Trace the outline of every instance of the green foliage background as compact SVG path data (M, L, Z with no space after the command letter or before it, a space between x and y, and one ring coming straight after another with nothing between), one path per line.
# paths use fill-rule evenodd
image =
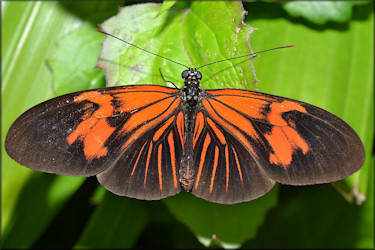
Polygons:
M253 60L260 91L305 101L323 108L341 117L355 129L364 143L367 157L364 167L356 174L335 184L336 190L329 184L304 187L277 186L267 195L254 201L228 206L209 203L184 192L176 196L159 201L149 202L115 196L98 185L95 178L66 177L36 172L19 165L8 157L3 146L6 133L12 122L27 109L56 95L105 85L105 78L102 70L94 69L104 36L94 31L98 24L118 13L118 5L123 6L120 2L2 2L2 9L2 248L44 247L49 248L87 247L92 248L158 247L191 248L206 246L273 248L331 247L340 248L374 248L374 209L373 154L374 101L373 88L373 3L365 2L357 5L350 2L344 5L328 2L323 6L316 2L298 2L309 6L300 6L288 3L244 3L247 13L244 23L258 29L251 34L249 41L253 52L283 45L297 44L295 48L269 52ZM166 30L171 30L166 37L173 35L173 28L182 25L178 16L193 15L199 18L190 18L181 29L192 35L190 51L195 51L193 62L209 57L220 59L229 57L229 49L218 40L211 40L212 29L222 32L216 38L230 39L237 30L229 28L228 20L214 18L229 13L238 19L241 15L240 2L222 2L190 3L176 1L172 11L167 4L156 19L134 15L139 29L129 34L129 40L137 40L140 46L153 38L158 43L158 37L146 23L164 21ZM151 65L150 69L142 69L140 73L124 71L127 83L134 80L163 84L155 71L162 64L163 73L178 84L181 69L134 50L129 50L129 61L135 54L143 65ZM232 87L253 89L254 85L240 77L236 85L240 65L233 68L230 62L222 67L231 69L215 75L216 65L204 74L213 81L207 81L204 86L215 88ZM177 60L182 56L178 51L177 37L160 46L157 52ZM194 46L194 41L201 41L213 53L200 55L198 45ZM146 6L138 7L139 11L149 12ZM356 205L363 197L367 199L360 205ZM156 16L159 7L154 10Z

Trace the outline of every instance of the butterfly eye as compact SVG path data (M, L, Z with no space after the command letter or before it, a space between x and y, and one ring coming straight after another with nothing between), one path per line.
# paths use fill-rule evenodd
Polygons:
M202 79L202 75L201 72L197 71L196 76L197 79L200 80Z
M189 71L188 70L184 70L182 73L182 78L185 79L189 76Z

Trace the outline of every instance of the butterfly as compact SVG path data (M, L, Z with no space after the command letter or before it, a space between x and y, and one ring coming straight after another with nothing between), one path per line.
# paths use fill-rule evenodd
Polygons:
M187 68L181 75L185 85L181 88L152 85L138 85L102 88L77 92L53 98L30 109L17 118L8 131L5 142L5 148L9 156L22 165L43 172L74 176L96 176L100 184L117 195L147 200L157 200L177 194L183 189L198 197L215 203L230 204L253 200L269 192L276 183L292 185L308 185L333 182L344 178L359 170L365 159L364 147L358 135L348 124L338 117L313 105L299 101L259 92L237 89L204 89L199 85L203 75L195 68Z

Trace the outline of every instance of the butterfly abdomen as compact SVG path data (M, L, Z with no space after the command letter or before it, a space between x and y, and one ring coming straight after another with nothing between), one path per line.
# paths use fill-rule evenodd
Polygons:
M196 113L196 109L192 108L187 104L185 107L185 129L184 144L179 173L180 177L180 182L181 186L184 190L189 191L192 189L195 178L194 162L193 153L193 137L195 122Z

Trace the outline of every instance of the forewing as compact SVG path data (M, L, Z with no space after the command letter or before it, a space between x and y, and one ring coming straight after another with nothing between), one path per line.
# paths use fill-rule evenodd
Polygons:
M216 114L212 113L211 109L206 109L197 113L193 141L194 162L196 178L192 189L192 193L197 196L212 202L227 204L232 204L255 199L265 194L273 187L275 182L269 178L254 156L248 152L247 148L237 139L235 135L231 134L226 127L221 124Z
M304 185L333 182L344 178L359 170L365 159L364 147L359 137L351 127L338 117L324 110L309 104L294 100L252 91L228 89L230 90L212 90L206 91L208 96L202 103L204 107L216 122L220 124L240 142L251 156L266 173L271 178L277 182L294 185Z
M9 156L19 163L32 169L50 173L79 176L90 176L98 174L108 167L115 165L119 168L132 168L127 165L117 165L117 160L132 153L127 147L136 141L138 136L172 116L179 105L180 99L175 96L179 90L160 86L138 85L107 88L78 92L58 97L47 101L32 108L24 113L13 123L6 136L5 147ZM151 125L145 126L149 119ZM159 118L153 119L153 115Z

